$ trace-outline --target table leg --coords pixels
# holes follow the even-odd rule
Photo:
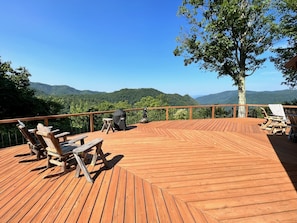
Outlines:
[[[96,149],[92,159],[91,164],[92,165],[94,166],[95,165],[98,158],[98,153],[100,154],[100,158],[101,158],[106,167],[108,167],[108,163],[101,148],[101,144],[102,146],[101,142],[100,144],[96,145]]]
[[[75,175],[78,179],[80,172],[81,169],[88,182],[93,183],[93,180],[90,175],[84,163],[80,157],[75,152],[74,155],[78,165],[77,165],[76,169],[76,173]]]
[[[101,131],[102,133],[105,128],[106,126],[107,128],[106,120],[105,122],[104,120],[103,125],[101,129]]]

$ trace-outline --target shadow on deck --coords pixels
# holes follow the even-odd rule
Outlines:
[[[291,181],[294,186],[296,191],[297,191],[297,144],[289,140],[287,135],[284,135],[280,136],[268,136],[270,142],[273,147],[275,152],[278,156],[279,159],[286,171],[291,180]]]

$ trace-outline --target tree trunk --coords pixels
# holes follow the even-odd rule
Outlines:
[[[245,81],[245,77],[244,75],[240,75],[238,83],[238,104],[244,106],[239,106],[238,109],[238,116],[239,118],[243,118],[246,117],[245,104],[246,106],[246,96]]]

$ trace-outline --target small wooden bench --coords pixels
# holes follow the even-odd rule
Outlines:
[[[81,169],[88,182],[93,183],[93,179],[91,178],[83,159],[86,157],[83,157],[79,154],[83,154],[85,155],[92,150],[93,147],[96,147],[96,149],[92,157],[91,165],[95,165],[98,158],[98,153],[100,156],[100,157],[105,165],[107,167],[108,167],[108,163],[105,157],[101,147],[102,147],[103,139],[101,138],[97,138],[73,150],[73,153],[78,165],[77,165],[75,177],[79,177],[80,171]]]
[[[107,135],[110,129],[114,132],[113,123],[113,119],[111,118],[103,118],[102,121],[103,121],[103,125],[101,131],[103,132],[104,129],[106,129],[106,133]]]

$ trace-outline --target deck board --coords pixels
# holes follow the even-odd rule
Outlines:
[[[18,163],[19,161],[34,158],[29,156],[13,157],[17,154],[29,152],[27,145],[17,146],[0,150],[0,222],[140,222],[205,222],[209,223],[246,222],[297,222],[297,144],[290,141],[284,136],[270,136],[257,125],[264,120],[251,118],[243,119],[215,119],[168,121],[151,122],[146,124],[138,124],[126,131],[87,133],[86,143],[95,138],[104,138],[103,149],[112,168],[107,170],[99,159],[95,166],[87,166],[95,182],[91,185],[82,174],[78,179],[74,177],[76,171],[73,170],[64,175],[43,179],[45,175],[54,174],[60,171],[59,167],[47,169],[37,169],[46,165],[46,160]]]

